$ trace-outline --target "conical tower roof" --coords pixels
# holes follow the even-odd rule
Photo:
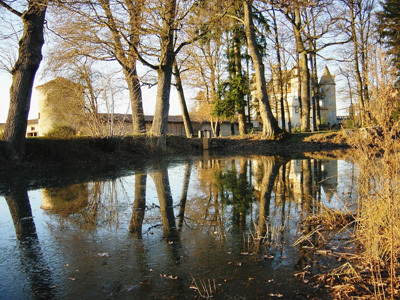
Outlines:
[[[327,66],[325,66],[323,73],[320,80],[320,85],[335,85],[335,75],[332,75],[329,70]]]

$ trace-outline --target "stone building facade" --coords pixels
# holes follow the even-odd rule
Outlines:
[[[289,121],[292,128],[300,127],[300,112],[301,108],[299,100],[299,79],[296,68],[289,71],[284,71],[282,80],[283,82],[284,95],[280,95],[280,82],[276,70],[273,71],[272,78],[268,84],[268,95],[272,110],[280,125],[281,125],[280,101],[281,97],[285,100],[285,124],[288,128]],[[320,79],[319,84],[319,101],[321,120],[321,124],[332,125],[337,123],[336,110],[336,89],[335,76],[331,74],[327,66],[326,66]],[[311,116],[313,115],[311,111]]]

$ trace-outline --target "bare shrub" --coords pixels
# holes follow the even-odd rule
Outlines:
[[[76,132],[74,128],[67,126],[56,126],[55,128],[48,133],[47,134],[48,137],[53,138],[70,138],[76,135]]]

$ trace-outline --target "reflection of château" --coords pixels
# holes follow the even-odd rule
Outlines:
[[[337,181],[338,169],[338,162],[335,160],[311,160],[310,165],[310,169],[313,186],[321,186],[327,200],[330,201],[335,193],[337,193],[338,179]],[[297,203],[301,203],[304,195],[304,188],[303,184],[304,180],[304,171],[302,163],[303,160],[293,160],[280,167],[285,169],[286,179],[286,185],[289,190],[288,196],[290,195],[289,199],[293,199]],[[262,178],[263,175],[259,160],[252,160],[252,172],[255,178]],[[261,192],[261,180],[254,180],[254,189]],[[281,188],[274,188],[274,194],[281,194]],[[283,178],[279,178],[276,183],[277,186],[282,179]]]
[[[338,169],[336,160],[311,160],[311,169],[312,173],[311,175],[313,180],[316,184],[320,184],[323,190],[327,200],[330,201],[332,197],[337,191],[337,179]],[[294,196],[294,200],[297,202],[301,202],[303,191],[302,183],[303,181],[303,172],[301,160],[292,160],[292,166],[290,169],[289,177],[290,187],[292,188]]]
[[[89,194],[88,189],[88,183],[83,183],[79,184],[76,184],[65,187],[42,188],[42,203],[41,208],[50,212],[58,214],[62,216],[67,216],[75,213],[88,206],[89,203],[88,198]]]

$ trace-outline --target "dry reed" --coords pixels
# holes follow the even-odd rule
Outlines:
[[[352,270],[350,275],[346,273],[337,274],[333,271],[332,275],[346,280],[342,290],[339,285],[335,287],[336,299],[353,299],[363,294],[363,299],[394,299],[400,297],[399,259],[400,255],[400,151],[399,147],[400,121],[394,117],[399,107],[399,91],[394,88],[393,81],[388,80],[389,76],[376,76],[376,83],[371,89],[371,99],[366,112],[368,127],[357,131],[348,132],[356,150],[356,162],[360,171],[358,183],[358,211],[355,221],[355,237],[353,243],[359,250],[358,259],[346,263],[347,270]]]

